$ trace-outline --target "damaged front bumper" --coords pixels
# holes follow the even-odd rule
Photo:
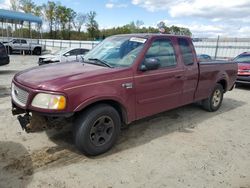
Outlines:
[[[19,123],[23,130],[25,130],[27,133],[44,131],[45,130],[54,128],[56,129],[60,129],[69,122],[71,122],[74,114],[75,113],[52,114],[54,113],[49,114],[36,112],[32,112],[22,109],[18,107],[13,104],[12,109],[12,114],[14,115],[18,115],[17,120],[18,118]]]

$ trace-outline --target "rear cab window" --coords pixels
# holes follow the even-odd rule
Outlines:
[[[188,66],[189,65],[193,65],[194,63],[194,56],[190,42],[187,39],[183,38],[178,38],[178,44],[180,48],[183,61],[184,64]]]

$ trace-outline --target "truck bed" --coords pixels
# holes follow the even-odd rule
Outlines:
[[[215,60],[216,61],[200,62],[199,65],[199,77],[196,94],[195,95],[195,101],[207,98],[212,91],[212,87],[208,87],[208,86],[212,86],[216,83],[223,78],[225,82],[226,83],[222,83],[224,86],[224,92],[225,92],[229,90],[234,86],[235,80],[237,76],[237,65],[236,63],[231,61]]]

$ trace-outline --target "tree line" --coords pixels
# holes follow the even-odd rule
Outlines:
[[[46,24],[48,22],[48,31],[42,32],[43,38],[57,39],[84,40],[89,40],[102,39],[115,34],[143,33],[159,33],[159,29],[163,33],[179,34],[191,36],[192,34],[188,28],[184,28],[175,26],[168,27],[164,22],[160,22],[157,26],[157,28],[153,27],[143,27],[144,24],[142,20],[133,21],[123,26],[106,29],[99,29],[99,25],[96,19],[97,14],[94,10],[87,13],[80,12],[76,12],[72,9],[63,5],[59,2],[49,1],[41,5],[37,5],[31,0],[10,0],[10,9],[16,11],[22,11],[26,13],[31,13],[39,17],[42,17]],[[28,29],[24,27],[23,35],[28,35]],[[33,35],[38,35],[38,31],[32,30]],[[30,24],[29,27],[30,30]]]

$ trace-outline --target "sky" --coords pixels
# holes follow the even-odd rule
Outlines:
[[[250,0],[61,0],[61,4],[71,8],[77,12],[81,12],[86,13],[90,11],[96,11],[97,15],[96,19],[98,22],[100,28],[110,28],[116,26],[121,26],[130,23],[131,21],[142,20],[145,26],[151,26],[155,27],[160,21],[164,21],[168,26],[175,25],[189,28],[193,34],[193,37],[215,37],[219,35],[225,37],[250,37]],[[9,8],[10,0],[0,0],[0,8]],[[33,0],[36,4],[40,5],[47,2],[47,0]]]

